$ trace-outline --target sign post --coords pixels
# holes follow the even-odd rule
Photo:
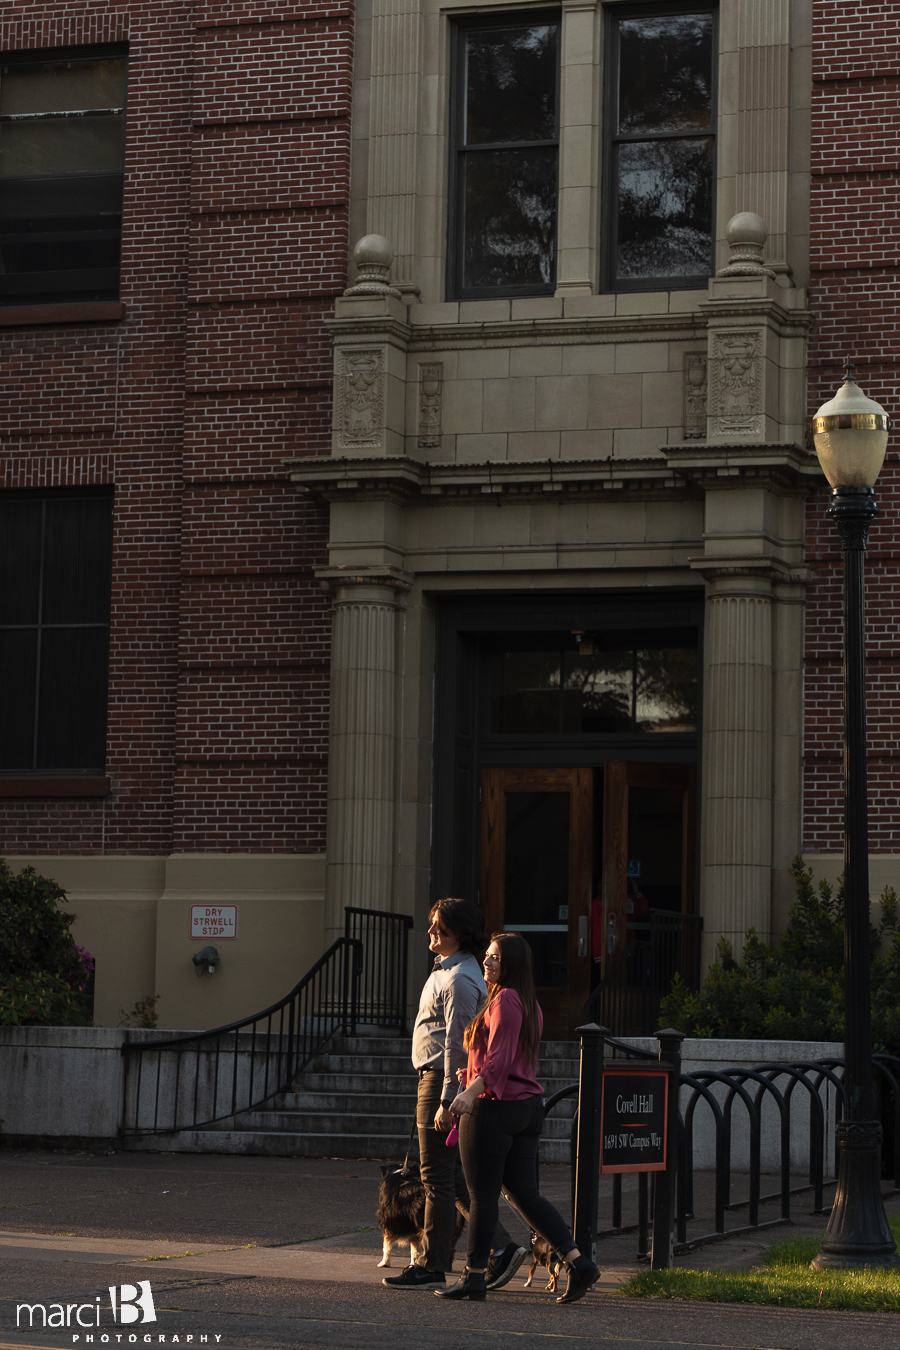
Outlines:
[[[679,1099],[682,1033],[669,1029],[658,1032],[659,1058],[619,1059],[603,1060],[603,1048],[611,1032],[592,1023],[579,1029],[581,1044],[574,1217],[574,1240],[581,1251],[593,1253],[597,1230],[599,1175],[654,1172],[652,1269],[669,1269],[672,1260],[675,1201],[675,1187],[679,1132]]]

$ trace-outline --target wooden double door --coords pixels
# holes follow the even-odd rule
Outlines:
[[[548,1037],[570,1037],[582,1019],[582,1008],[592,989],[629,941],[642,936],[650,908],[693,913],[694,892],[695,776],[693,766],[612,761],[596,768],[489,768],[482,771],[481,866],[480,900],[488,932],[511,930],[521,933],[532,945],[536,986]]]

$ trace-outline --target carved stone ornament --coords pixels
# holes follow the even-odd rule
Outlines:
[[[843,1149],[872,1149],[881,1145],[883,1134],[882,1124],[878,1121],[864,1121],[842,1120],[837,1122],[835,1139],[837,1146]]]
[[[684,405],[683,434],[685,440],[696,439],[705,440],[707,435],[707,354],[704,352],[684,353],[684,378],[683,387]]]
[[[384,394],[383,355],[380,350],[342,351],[339,356],[340,368],[337,384],[336,419],[338,444],[340,448],[381,447],[383,438],[383,404]]]
[[[422,449],[439,447],[441,443],[442,399],[442,380],[443,368],[441,363],[422,364],[419,368],[418,433],[417,446]]]
[[[762,411],[762,378],[759,330],[740,331],[729,330],[714,334],[711,342],[713,367],[710,380],[709,415],[713,422],[711,430],[718,435],[763,436],[765,427]]]

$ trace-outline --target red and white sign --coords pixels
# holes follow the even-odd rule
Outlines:
[[[238,937],[238,906],[234,905],[215,906],[211,905],[195,905],[191,907],[190,939],[232,939]]]

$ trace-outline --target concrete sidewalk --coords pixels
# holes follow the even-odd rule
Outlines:
[[[531,1290],[523,1288],[527,1264],[509,1286],[481,1304],[448,1304],[427,1293],[398,1293],[382,1287],[381,1244],[374,1218],[381,1169],[372,1161],[157,1155],[0,1152],[0,1350],[11,1346],[92,1347],[137,1335],[140,1344],[276,1349],[283,1347],[422,1347],[451,1350],[486,1344],[500,1347],[553,1341],[553,1350],[600,1341],[629,1347],[694,1346],[816,1347],[839,1343],[847,1350],[896,1345],[900,1320],[889,1315],[824,1313],[623,1299],[615,1295],[620,1282],[637,1271],[635,1234],[628,1234],[600,1243],[601,1284],[578,1305],[558,1308],[540,1271]],[[677,1262],[703,1268],[752,1264],[763,1246],[783,1235],[824,1227],[800,1196],[795,1226],[749,1235],[703,1248]],[[138,1283],[150,1280],[158,1322],[126,1329],[112,1322],[108,1286]],[[100,1300],[100,1329],[54,1328],[29,1328],[21,1304],[95,1309]],[[542,1188],[568,1219],[568,1170],[562,1166],[542,1168]],[[515,1235],[526,1236],[517,1215],[503,1214]],[[406,1249],[394,1255],[395,1270],[407,1263]],[[706,1183],[698,1186],[698,1213],[705,1202]],[[746,1211],[736,1211],[733,1222],[746,1223]],[[634,1196],[626,1192],[626,1218]]]

